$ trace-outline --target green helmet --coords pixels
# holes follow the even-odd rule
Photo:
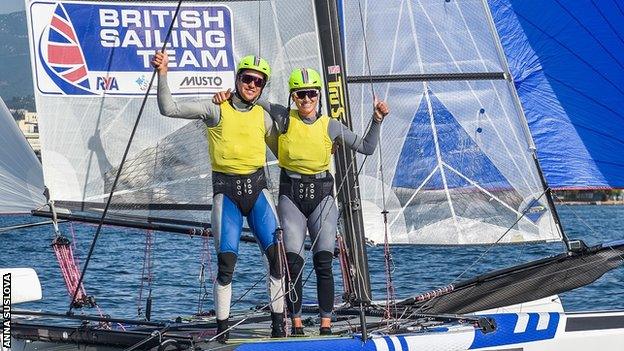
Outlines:
[[[237,69],[237,74],[242,70],[247,70],[245,69],[254,70],[264,74],[268,80],[271,74],[271,69],[269,63],[264,59],[253,55],[249,55],[242,58],[239,62]]]
[[[322,87],[322,80],[320,74],[316,71],[310,68],[300,68],[292,71],[289,80],[289,87],[291,92],[295,90],[316,88],[320,90]]]

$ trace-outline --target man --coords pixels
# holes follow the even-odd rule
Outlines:
[[[158,104],[161,114],[172,118],[201,119],[206,126],[212,170],[213,192],[212,229],[218,260],[218,273],[214,288],[218,340],[225,341],[228,337],[228,320],[232,293],[231,282],[238,254],[238,249],[244,215],[269,263],[268,288],[271,301],[272,337],[285,337],[283,313],[283,289],[281,269],[275,235],[278,223],[275,207],[268,189],[263,167],[266,162],[266,143],[270,146],[275,154],[276,133],[271,117],[256,103],[272,72],[266,60],[255,56],[247,56],[241,59],[236,72],[235,92],[227,103],[216,105],[209,100],[182,103],[173,100],[167,82],[168,56],[158,51],[151,64],[158,70]]]

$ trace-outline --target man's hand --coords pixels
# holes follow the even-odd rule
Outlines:
[[[152,66],[157,69],[159,75],[166,75],[168,70],[168,55],[160,51],[157,51],[153,58],[151,62]]]
[[[222,91],[218,92],[213,96],[212,101],[214,104],[219,105],[229,100],[232,96],[231,89],[226,90],[228,91]]]
[[[375,98],[374,101],[374,120],[379,123],[381,123],[385,117],[389,114],[389,109],[387,103],[384,101],[380,101]]]

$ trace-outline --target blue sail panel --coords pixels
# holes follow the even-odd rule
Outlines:
[[[415,114],[404,141],[396,168],[392,184],[393,187],[414,188],[418,188],[430,175],[438,165],[436,158],[435,146],[427,104],[425,98],[423,97]],[[427,185],[439,188],[440,184],[431,185]]]
[[[548,183],[555,188],[624,188],[624,116],[620,110],[624,98],[624,31],[624,6],[615,0],[595,1],[540,1],[540,7],[524,0],[488,0],[509,66],[538,151],[538,155]]]
[[[418,188],[437,167],[451,167],[471,181],[486,189],[509,189],[513,188],[484,152],[453,115],[436,96],[432,91],[427,92],[431,105],[431,114],[429,110],[426,95],[422,98],[402,147],[393,181],[393,187]],[[445,177],[447,188],[466,188],[466,180],[459,177]],[[445,188],[441,177],[439,181],[429,181],[423,188],[433,190]],[[480,127],[470,133],[477,135],[488,131]],[[439,158],[436,151],[436,141],[439,148]]]

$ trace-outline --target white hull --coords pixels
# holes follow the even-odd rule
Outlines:
[[[364,344],[358,337],[302,338],[290,338],[278,340],[266,339],[251,339],[239,344],[197,343],[203,350],[217,348],[221,350],[276,350],[285,351],[289,350],[304,351],[320,350],[421,351],[465,351],[469,350],[514,351],[583,351],[587,350],[620,351],[624,350],[624,311],[609,312],[577,313],[538,312],[534,313],[505,313],[488,315],[496,320],[496,331],[485,334],[469,325],[448,324],[422,332],[390,336],[374,335]],[[74,350],[89,351],[122,349],[103,346],[87,346],[74,343],[30,342],[13,339],[13,350]]]

